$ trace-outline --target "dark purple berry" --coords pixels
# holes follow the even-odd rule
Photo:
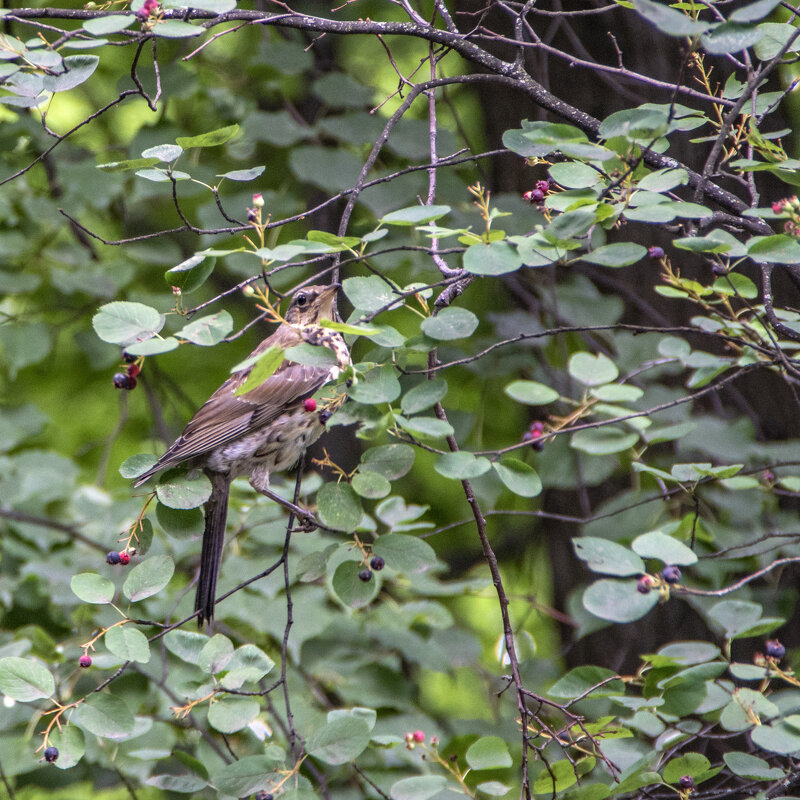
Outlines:
[[[694,787],[694,778],[690,775],[683,775],[679,780],[679,786],[684,789],[689,789]]]
[[[780,660],[785,656],[786,652],[785,646],[777,639],[770,639],[765,642],[764,649],[765,655],[776,660]]]
[[[724,266],[720,264],[713,264],[711,268],[712,274],[719,276],[723,276],[727,274],[728,270]]]
[[[123,350],[122,355],[123,362],[127,364],[133,364],[137,359],[138,357]]]
[[[106,557],[106,562],[111,565],[115,565],[119,564],[121,560],[119,551],[110,551]]]
[[[542,202],[545,198],[545,194],[542,190],[537,188],[530,192],[531,198],[531,202]]]
[[[137,386],[137,382],[135,377],[124,373],[116,373],[113,378],[113,386],[118,389],[132,390]]]
[[[92,658],[87,654],[83,654],[79,659],[79,666],[82,668],[89,668],[92,664]]]
[[[550,180],[538,180],[535,185],[535,189],[541,192],[546,193],[550,190]]]
[[[373,575],[372,571],[369,569],[362,569],[358,574],[359,579],[364,582],[368,582],[372,579]]]
[[[521,436],[521,441],[526,442],[530,441],[534,438],[532,433],[531,431],[527,431]]]
[[[652,246],[648,248],[648,254],[650,258],[655,259],[660,259],[664,257],[665,253],[663,249],[659,246]]]
[[[676,584],[680,582],[681,578],[681,570],[675,565],[666,565],[662,571],[661,576],[666,583],[671,584]]]
[[[544,442],[539,440],[534,440],[531,445],[534,450],[537,451],[542,451],[544,448]]]
[[[637,592],[643,594],[647,594],[650,592],[653,582],[652,576],[646,574],[640,577],[637,582],[636,588]]]
[[[377,571],[381,571],[385,566],[385,561],[382,557],[378,556],[373,556],[370,561],[370,566],[373,570]]]
[[[273,794],[265,791],[266,790],[260,790],[254,795],[254,800],[273,800]]]
[[[321,424],[325,424],[329,420],[333,413],[329,410],[324,410],[319,413],[318,417]]]
[[[129,365],[126,370],[126,372],[129,377],[134,378],[141,373],[141,368],[138,364],[134,363]]]
[[[45,749],[44,754],[44,758],[46,762],[50,763],[54,763],[58,759],[59,753],[58,748],[50,746]]]

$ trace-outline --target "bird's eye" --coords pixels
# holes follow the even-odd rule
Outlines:
[[[297,296],[296,301],[297,306],[301,307],[305,305],[307,301],[307,298],[305,294],[301,294]]]

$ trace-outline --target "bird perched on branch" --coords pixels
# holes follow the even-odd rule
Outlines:
[[[344,399],[343,395],[318,407],[311,396],[327,383],[334,381],[351,362],[348,349],[340,333],[321,325],[321,320],[336,320],[335,300],[339,284],[328,286],[307,286],[293,295],[282,323],[273,334],[260,343],[244,363],[245,367],[232,375],[197,412],[180,435],[153,467],[137,478],[136,487],[162,469],[186,462],[190,467],[203,469],[211,481],[212,493],[205,505],[205,527],[195,605],[200,626],[213,619],[216,585],[225,532],[230,484],[235,477],[246,475],[256,490],[302,516],[307,513],[269,490],[269,473],[288,469],[299,461],[308,447],[320,437],[330,414]],[[327,366],[308,366],[284,359],[276,370],[260,383],[250,388],[244,385],[260,357],[271,351],[272,356],[303,342],[333,350],[337,363]]]

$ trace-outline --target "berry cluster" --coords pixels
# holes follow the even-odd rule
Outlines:
[[[110,565],[127,565],[130,561],[130,554],[125,551],[121,552],[115,551],[110,551],[106,557],[106,562]]]
[[[791,197],[782,199],[773,203],[771,207],[773,212],[782,216],[789,216],[784,225],[784,229],[787,234],[794,236],[800,236],[800,201],[796,195]]]
[[[137,357],[123,351],[123,359],[126,365],[125,372],[116,373],[113,378],[113,386],[118,389],[131,390],[135,388],[137,384],[137,377],[141,371],[141,367]]]
[[[538,203],[542,203],[550,190],[550,182],[547,180],[540,180],[536,182],[534,189],[528,191],[523,194],[523,198],[531,204]]]
[[[523,434],[522,439],[523,442],[530,442],[534,450],[541,451],[544,446],[544,442],[540,440],[544,433],[544,424],[540,421],[534,421],[530,426],[528,430]]]
[[[146,0],[141,7],[136,13],[137,17],[141,20],[146,20],[151,16],[155,15],[158,9],[158,0]]]
[[[415,731],[406,733],[404,739],[405,740],[407,749],[413,750],[416,744],[422,744],[425,740],[425,733],[419,729]]]
[[[370,561],[370,565],[371,569],[365,568],[358,573],[359,579],[364,582],[369,582],[373,576],[373,571],[381,571],[385,566],[385,560],[379,556],[373,556]]]

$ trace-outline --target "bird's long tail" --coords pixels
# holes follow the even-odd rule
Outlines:
[[[195,601],[195,610],[199,611],[198,622],[200,627],[213,619],[214,613],[216,586],[225,535],[230,481],[226,474],[207,472],[212,484],[212,493],[205,505],[205,528],[203,538],[200,570]]]

